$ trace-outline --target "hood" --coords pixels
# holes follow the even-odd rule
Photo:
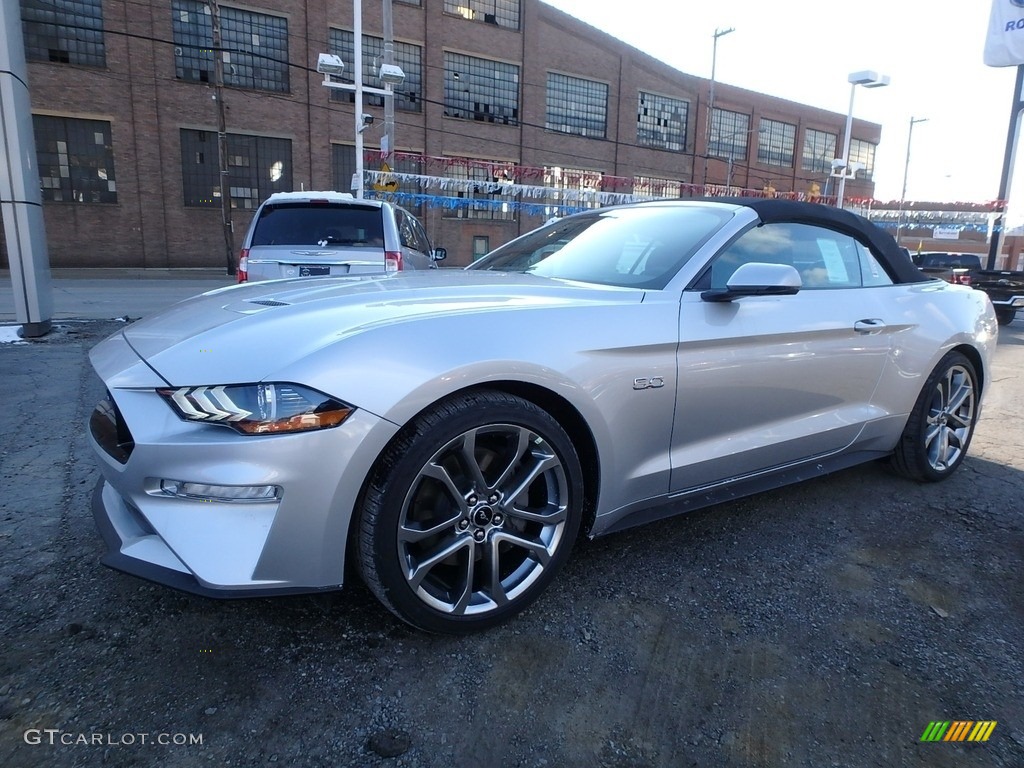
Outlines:
[[[286,369],[288,365],[345,338],[400,324],[408,326],[409,344],[428,342],[430,318],[514,312],[530,309],[618,303],[641,303],[644,291],[567,282],[529,275],[471,270],[435,270],[385,276],[278,280],[226,287],[194,297],[128,326],[122,333],[135,352],[172,386],[255,382]]]

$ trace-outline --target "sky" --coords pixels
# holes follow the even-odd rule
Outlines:
[[[716,81],[847,115],[851,88],[847,78],[852,71],[873,70],[892,78],[889,87],[855,90],[854,116],[883,126],[875,164],[875,199],[900,199],[911,117],[928,119],[914,125],[907,178],[907,200],[984,202],[997,199],[1016,75],[1015,67],[986,67],[982,57],[991,6],[990,0],[859,0],[855,4],[827,0],[731,0],[727,2],[683,0],[543,0],[688,74],[710,78],[715,29],[733,27],[735,31],[718,39]],[[1011,190],[1011,219],[1024,218],[1024,174],[1015,172]]]

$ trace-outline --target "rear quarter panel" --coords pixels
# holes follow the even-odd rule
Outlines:
[[[876,391],[874,401],[892,415],[909,415],[927,378],[945,354],[957,346],[965,346],[976,350],[981,360],[981,374],[985,380],[998,336],[998,328],[990,301],[985,294],[972,288],[940,282],[923,283],[891,286],[879,289],[890,294],[888,314],[884,319],[888,327],[892,328],[890,358]]]

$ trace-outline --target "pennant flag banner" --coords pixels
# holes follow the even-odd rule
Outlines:
[[[610,176],[595,170],[528,167],[505,161],[491,161],[453,156],[432,156],[409,152],[394,152],[392,165],[382,164],[379,170],[366,170],[365,189],[370,194],[411,205],[422,205],[450,210],[514,211],[533,216],[562,216],[588,209],[654,199],[682,199],[698,197],[742,197],[788,199],[830,205],[836,202],[834,197],[820,195],[820,185],[811,184],[806,192],[778,192],[770,182],[758,189],[721,185],[699,185],[668,179]],[[950,210],[943,210],[930,202],[925,208],[915,209],[912,201],[897,208],[897,202],[851,197],[847,203],[884,229],[954,227],[959,231],[987,232],[1000,230],[990,221],[993,213],[1005,210],[1005,201],[991,201],[984,203],[948,203]],[[367,150],[365,162],[367,169],[375,163],[373,151]]]

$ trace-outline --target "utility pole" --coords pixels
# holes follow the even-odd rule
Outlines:
[[[713,122],[714,100],[716,77],[717,47],[718,39],[735,31],[734,26],[724,29],[717,28],[713,34],[713,51],[711,75],[709,93],[709,101],[706,116],[705,145],[705,151],[703,167],[703,178],[702,185],[706,188],[702,191],[706,194],[706,189],[708,174],[708,164],[710,153],[710,141]]]
[[[218,148],[220,192],[223,236],[224,238],[227,275],[236,275],[233,232],[226,124],[226,109],[223,98],[224,82],[221,24],[218,0],[206,0],[211,12],[212,36],[212,45],[214,57],[214,90],[218,116]]]
[[[929,118],[915,118],[911,116],[909,125],[903,182],[899,207],[896,237],[897,244],[900,244],[900,240],[903,223],[904,208],[906,195],[911,147],[914,124],[927,121]]]

